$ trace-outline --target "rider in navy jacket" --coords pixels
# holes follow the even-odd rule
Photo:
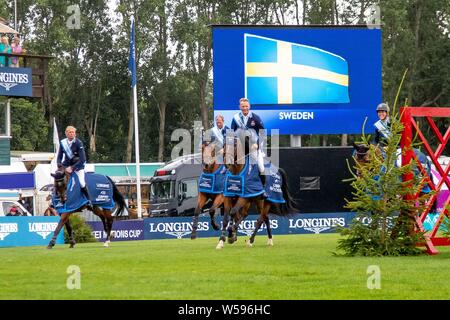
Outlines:
[[[263,142],[260,131],[264,129],[263,121],[261,119],[258,115],[250,111],[250,101],[246,98],[241,98],[239,101],[241,111],[235,114],[232,120],[231,129],[235,131],[239,128],[246,130],[251,129],[255,130],[255,131],[258,136],[257,148],[258,146],[257,155],[257,161],[260,174],[262,180],[264,185],[264,154],[262,150]]]
[[[230,129],[229,127],[224,124],[224,117],[220,114],[215,117],[216,124],[211,130],[211,142],[213,142],[218,141],[223,147],[224,141],[225,143],[226,130]]]
[[[67,126],[65,133],[67,138],[60,141],[60,145],[57,160],[58,167],[63,166],[66,172],[70,173],[74,172],[77,174],[80,184],[81,189],[84,194],[88,200],[88,208],[92,211],[92,201],[87,188],[85,180],[85,171],[84,171],[86,160],[85,150],[82,142],[76,136],[76,128],[72,126]]]
[[[63,146],[65,144],[69,141],[67,138],[60,141],[60,145],[58,154],[57,159],[58,166],[62,165],[66,168],[68,167],[72,167],[73,171],[77,171],[81,170],[85,168],[86,158],[83,143],[78,138],[74,138],[70,144],[70,149],[74,157],[69,158]]]

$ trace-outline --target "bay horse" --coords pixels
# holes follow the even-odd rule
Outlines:
[[[283,201],[278,202],[272,201],[265,197],[264,191],[255,193],[255,196],[229,196],[225,193],[224,206],[225,210],[224,219],[224,224],[222,228],[222,233],[216,248],[219,249],[223,248],[225,237],[225,231],[228,231],[228,243],[234,243],[237,239],[237,230],[240,223],[247,217],[251,204],[255,205],[259,214],[255,228],[247,243],[248,246],[253,246],[254,240],[257,233],[262,224],[266,224],[268,235],[267,245],[273,246],[273,239],[271,231],[269,216],[270,213],[281,216],[291,215],[299,211],[289,192],[287,185],[287,174],[280,168],[278,168],[277,178],[281,181],[281,189]],[[227,138],[227,142],[225,146],[225,164],[229,172],[227,176],[236,176],[240,174],[245,174],[244,170],[254,170],[258,170],[256,163],[250,168],[250,151],[255,149],[255,144],[251,140],[251,136],[255,137],[256,133],[250,134],[250,140],[248,134],[248,130],[237,129],[235,133],[236,136],[232,139]],[[228,215],[232,218],[229,225],[225,224],[225,219]],[[267,184],[267,176],[265,180]],[[242,188],[246,187],[243,184]]]
[[[222,149],[219,143],[213,142],[208,144],[203,142],[202,146],[202,161],[203,173],[199,179],[199,190],[197,204],[196,208],[194,212],[191,239],[193,240],[197,238],[198,217],[207,203],[212,200],[212,205],[208,210],[211,220],[211,224],[214,230],[219,230],[219,227],[216,222],[214,217],[217,209],[223,209],[224,198],[223,191],[223,187],[225,168],[222,161],[217,161],[216,156],[216,151]],[[221,181],[215,181],[219,179]]]
[[[47,247],[47,249],[52,249],[56,242],[56,239],[63,226],[65,225],[70,239],[70,248],[74,247],[76,243],[73,232],[69,222],[70,214],[81,211],[81,210],[86,208],[91,211],[101,219],[105,231],[107,235],[104,246],[108,247],[111,240],[111,233],[113,222],[113,217],[112,215],[116,208],[116,216],[121,216],[126,206],[125,200],[110,177],[103,175],[96,174],[94,175],[103,180],[101,184],[103,188],[111,188],[112,196],[115,206],[111,208],[111,206],[100,203],[94,199],[92,207],[89,207],[85,200],[82,205],[73,208],[60,214],[60,220],[55,230],[52,238]],[[78,179],[75,173],[69,174],[65,172],[63,167],[60,167],[55,173],[51,173],[51,175],[54,179],[54,192],[55,200],[59,200],[60,205],[65,205],[68,199],[68,194],[67,189],[73,187],[78,183],[78,187],[79,185]],[[86,183],[88,183],[91,174],[86,174]]]

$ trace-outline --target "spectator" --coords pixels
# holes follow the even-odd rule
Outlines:
[[[19,196],[19,200],[18,201],[28,212],[32,214],[32,208],[30,204],[30,202],[23,198],[22,194],[20,192]],[[27,213],[23,214],[26,215],[26,214]]]
[[[17,35],[16,37],[15,35],[13,43],[11,45],[12,53],[15,54],[20,54],[24,51],[21,46],[20,43],[20,39]],[[13,67],[19,67],[19,59],[18,57],[14,57],[10,59],[10,66]]]
[[[11,206],[7,215],[5,216],[19,216],[20,214],[19,209],[18,211],[17,204],[16,206],[15,204]]]
[[[51,194],[50,196],[49,194],[46,199],[48,202],[48,208],[45,210],[44,215],[45,216],[58,216],[58,214],[56,210],[53,205],[52,198]]]
[[[12,53],[12,50],[10,44],[9,46],[9,41],[7,36],[2,36],[1,38],[0,49],[0,53]],[[0,67],[2,67],[6,66],[6,57],[4,56],[0,56]]]

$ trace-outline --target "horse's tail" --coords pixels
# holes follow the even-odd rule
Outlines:
[[[291,215],[299,213],[298,205],[293,198],[289,191],[287,180],[287,175],[285,171],[281,168],[278,169],[282,179],[282,183],[281,187],[285,203],[272,203],[271,209],[271,213],[281,216]]]
[[[113,180],[108,176],[105,177],[110,181],[111,185],[112,183],[113,193],[113,199],[117,204],[118,205],[118,209],[116,212],[116,216],[121,216],[126,206],[126,204],[123,196],[119,191],[116,186]]]

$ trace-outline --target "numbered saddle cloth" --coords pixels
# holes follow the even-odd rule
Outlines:
[[[113,198],[113,186],[106,176],[92,173],[86,173],[85,178],[87,187],[92,200],[93,204],[104,209],[113,209],[115,205]],[[55,208],[59,214],[75,211],[89,202],[86,196],[82,193],[78,177],[75,173],[72,173],[67,184],[67,200],[63,205],[58,198],[54,194],[52,201]]]
[[[276,166],[271,163],[265,163],[265,187],[264,185],[265,192],[265,196],[268,201],[276,203],[285,203],[285,199],[283,198],[282,185],[283,180],[279,170]]]
[[[245,198],[254,197],[260,195],[264,193],[264,189],[259,176],[259,172],[257,164],[250,163],[248,156],[246,162],[243,168],[239,174],[233,176],[229,171],[227,174],[225,180],[225,186],[224,195],[228,197],[238,196]]]
[[[212,173],[202,173],[199,178],[198,185],[199,192],[207,193],[212,194],[220,194],[224,192],[225,177],[227,170],[225,166],[221,164],[217,170]]]

